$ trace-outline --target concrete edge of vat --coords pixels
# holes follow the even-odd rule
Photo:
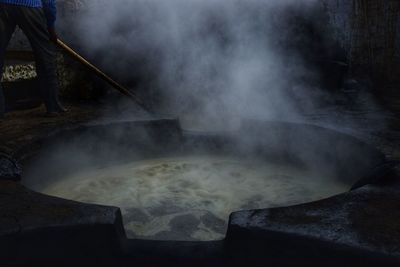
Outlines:
[[[12,156],[23,163],[28,162],[38,154],[44,146],[54,144],[60,139],[74,137],[84,134],[90,134],[98,137],[115,139],[117,137],[112,135],[112,133],[132,130],[135,127],[141,127],[152,131],[163,128],[170,138],[172,137],[181,138],[182,134],[182,131],[179,120],[175,118],[164,118],[162,119],[144,120],[122,121],[115,121],[111,122],[101,121],[94,123],[88,123],[76,125],[71,125],[48,132],[34,139],[30,142],[12,153]],[[115,130],[110,131],[110,127]],[[124,136],[118,135],[119,138]]]
[[[340,177],[350,177],[352,189],[357,188],[369,183],[375,183],[382,172],[392,169],[395,165],[387,161],[386,156],[376,148],[351,135],[315,125],[289,122],[244,120],[240,131],[236,131],[232,133],[216,133],[187,131],[182,129],[179,120],[173,119],[140,120],[135,121],[101,122],[93,124],[78,125],[56,130],[44,136],[33,141],[28,145],[15,152],[13,156],[17,158],[24,163],[35,157],[44,146],[55,143],[61,139],[72,139],[81,135],[85,135],[98,141],[105,140],[112,146],[119,145],[128,146],[131,141],[139,135],[135,129],[144,129],[151,138],[161,144],[173,143],[175,145],[183,140],[185,141],[186,136],[195,135],[204,141],[209,137],[213,139],[217,138],[219,143],[233,142],[240,139],[240,135],[244,132],[252,138],[251,136],[263,137],[263,133],[266,139],[275,140],[274,136],[278,136],[276,140],[277,145],[265,145],[268,150],[278,150],[281,143],[295,152],[300,154],[309,149],[311,154],[322,147],[332,147],[329,140],[336,142],[333,151],[327,153],[330,158],[330,163],[334,169],[340,165],[348,165],[354,160],[353,166],[348,167],[344,172],[336,174]],[[354,150],[342,160],[338,160],[338,156],[346,154],[348,146],[353,146],[364,156],[356,158]],[[327,141],[315,143],[314,136],[322,135]],[[259,149],[260,144],[253,144],[246,139],[244,144],[255,146],[254,150]],[[308,140],[303,144],[298,140],[303,138]],[[310,145],[317,147],[310,150]],[[158,133],[163,132],[162,139]],[[362,166],[355,171],[357,165]],[[128,132],[128,137],[122,134]]]
[[[373,168],[371,168],[371,172],[362,177],[351,187],[351,191],[354,190],[358,189],[366,185],[373,184],[371,185],[376,185],[388,183],[392,182],[394,177],[396,176],[396,169],[400,164],[400,162],[396,161],[390,161],[385,158],[382,162],[378,164]]]
[[[276,121],[260,121],[248,119],[243,121],[241,131],[256,136],[263,136],[287,147],[301,155],[307,155],[301,159],[308,161],[314,161],[317,166],[321,164],[326,167],[331,167],[331,171],[344,182],[349,182],[351,189],[356,189],[368,184],[377,184],[386,181],[387,176],[391,175],[399,162],[389,161],[386,156],[379,149],[348,133],[318,125],[305,123]],[[321,156],[330,160],[321,161]],[[320,158],[312,156],[313,153],[320,156]],[[271,149],[270,145],[266,146]]]
[[[0,180],[21,181],[22,169],[20,165],[17,160],[8,155],[7,154],[0,151]]]
[[[0,252],[0,262],[16,265],[30,263],[37,261],[67,261],[75,259],[82,260],[92,258],[99,260],[107,260],[121,252],[122,242],[126,238],[122,221],[122,216],[119,208],[86,204],[48,196],[31,191],[17,182],[7,181],[0,181]]]
[[[262,234],[259,230],[241,229],[235,229],[235,236],[227,239],[225,244],[227,253],[227,257],[230,261],[234,262],[233,266],[265,266],[265,261],[271,266],[314,266],[318,267],[323,266],[333,267],[340,266],[399,266],[400,261],[399,257],[344,244],[340,244],[320,239],[305,235],[301,235],[290,233],[265,230]]]
[[[235,251],[242,251],[243,255],[238,260],[267,257],[279,258],[281,262],[295,263],[299,266],[360,266],[400,266],[400,250],[397,243],[400,239],[399,232],[393,224],[400,218],[399,203],[400,183],[396,183],[384,186],[368,185],[353,191],[315,202],[288,207],[258,210],[240,211],[231,214],[226,239],[226,245],[235,258]],[[389,213],[383,206],[391,209]]]

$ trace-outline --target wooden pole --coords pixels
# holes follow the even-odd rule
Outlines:
[[[98,68],[88,61],[66,44],[58,38],[57,42],[58,46],[62,49],[79,62],[85,66],[95,74],[101,78],[121,93],[126,96],[139,105],[148,112],[148,109],[142,102],[139,98],[127,89],[115,81],[103,72]]]

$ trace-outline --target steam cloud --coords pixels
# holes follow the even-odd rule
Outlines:
[[[74,23],[73,27],[80,33],[81,43],[88,53],[117,77],[135,85],[141,93],[152,97],[161,111],[178,115],[186,127],[201,123],[214,130],[234,126],[237,120],[243,118],[295,121],[303,119],[301,114],[305,111],[315,110],[315,106],[324,102],[320,100],[328,95],[321,89],[317,67],[309,63],[319,57],[332,57],[329,40],[317,35],[325,26],[321,2],[316,0],[135,0],[89,0],[85,11]],[[267,140],[269,151],[272,144],[286,144],[278,149],[290,149],[308,169],[319,174],[306,182],[316,182],[315,193],[328,183],[324,178],[341,172],[333,170],[348,160],[358,161],[356,155],[364,155],[356,147],[346,146],[347,142],[338,142],[335,135],[312,134],[308,131],[267,131],[262,131],[261,141]],[[31,170],[30,175],[44,180],[38,182],[32,178],[31,183],[40,187],[48,183],[56,185],[54,178],[59,174],[65,175],[91,165],[95,168],[102,162],[118,161],[120,156],[126,157],[123,143],[120,139],[121,132],[109,127],[119,146],[116,151],[105,145],[103,153],[92,153],[85,151],[84,146],[102,148],[95,139],[79,138],[77,144],[68,144],[54,150]],[[143,191],[137,185],[141,180],[131,180],[132,169],[128,170],[129,175],[97,169],[93,176],[82,173],[86,178],[110,182],[110,187],[119,186],[127,192],[124,196],[117,187],[117,202],[111,203],[120,206],[127,211],[129,207],[123,207],[121,203],[128,203],[124,197]],[[182,190],[185,196],[190,196],[186,191],[192,188],[186,184],[179,184],[174,179],[171,183],[179,188],[155,184],[157,196],[162,200],[176,197],[176,190]],[[240,137],[235,139],[238,150],[246,152],[257,151],[261,143],[257,134],[244,136],[240,131]],[[70,188],[82,186],[83,176],[73,180],[66,179],[59,188],[68,193],[74,193]],[[109,188],[95,187],[88,183],[87,189],[98,197],[110,198]],[[223,174],[219,179],[209,179],[226,189],[229,182],[237,186],[237,181]],[[202,172],[196,171],[187,176],[197,182],[204,182]],[[193,187],[202,193],[213,188],[210,184]],[[144,176],[144,182],[151,184],[159,177],[150,172],[151,178]],[[239,203],[237,193],[231,188],[226,191]],[[307,38],[304,28],[310,30],[314,38]],[[341,145],[331,151],[333,140]],[[182,179],[187,177],[179,177],[175,170],[170,177]],[[248,191],[261,187],[256,182]],[[332,184],[325,188],[333,189],[340,188]],[[141,140],[130,136],[129,142]],[[166,181],[163,171],[159,180]],[[236,172],[229,169],[222,174]],[[42,175],[43,168],[49,175]],[[344,155],[337,159],[332,155]],[[276,189],[269,189],[274,192],[283,192]],[[55,162],[49,165],[48,158]],[[93,199],[78,199],[86,202]],[[99,179],[101,172],[105,179]],[[79,197],[69,195],[73,200]],[[285,180],[280,175],[278,181]],[[223,209],[227,213],[233,210]]]
[[[163,111],[194,120],[206,121],[210,123],[232,122],[235,118],[254,117],[265,119],[275,119],[298,120],[298,106],[306,107],[312,105],[314,94],[303,81],[316,79],[315,72],[306,65],[295,44],[307,45],[300,35],[290,35],[299,26],[295,23],[289,24],[288,19],[294,21],[300,11],[302,17],[311,18],[316,15],[315,8],[321,8],[321,4],[314,0],[250,0],[246,1],[232,0],[211,0],[207,1],[193,0],[118,0],[114,1],[89,1],[85,14],[75,21],[75,27],[80,30],[83,45],[88,48],[94,58],[101,59],[103,65],[120,77],[138,84],[139,91],[158,96],[157,106],[163,106]],[[300,40],[289,40],[294,37]]]

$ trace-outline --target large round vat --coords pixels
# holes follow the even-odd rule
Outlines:
[[[27,187],[45,194],[87,203],[115,206],[121,208],[125,228],[128,238],[158,240],[197,241],[219,240],[224,238],[231,213],[235,211],[289,206],[316,201],[346,192],[355,186],[360,186],[369,180],[375,168],[384,163],[385,159],[377,150],[348,135],[316,126],[292,123],[274,122],[244,121],[235,131],[211,133],[183,131],[176,120],[156,120],[158,121],[126,122],[86,126],[54,133],[42,143],[40,153],[35,156],[22,181]]]

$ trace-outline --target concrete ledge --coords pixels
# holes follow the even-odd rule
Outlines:
[[[12,264],[27,263],[42,260],[51,261],[71,258],[100,257],[109,257],[117,251],[125,235],[119,208],[94,205],[90,205],[48,196],[31,191],[18,183],[10,181],[0,181],[0,251],[0,261]]]
[[[270,256],[286,266],[323,266],[400,266],[400,248],[397,243],[400,238],[400,183],[383,186],[367,186],[351,192],[320,201],[291,207],[237,212],[231,215],[226,241],[232,251],[243,251],[240,256],[231,255],[241,261],[248,257],[256,262]]]

